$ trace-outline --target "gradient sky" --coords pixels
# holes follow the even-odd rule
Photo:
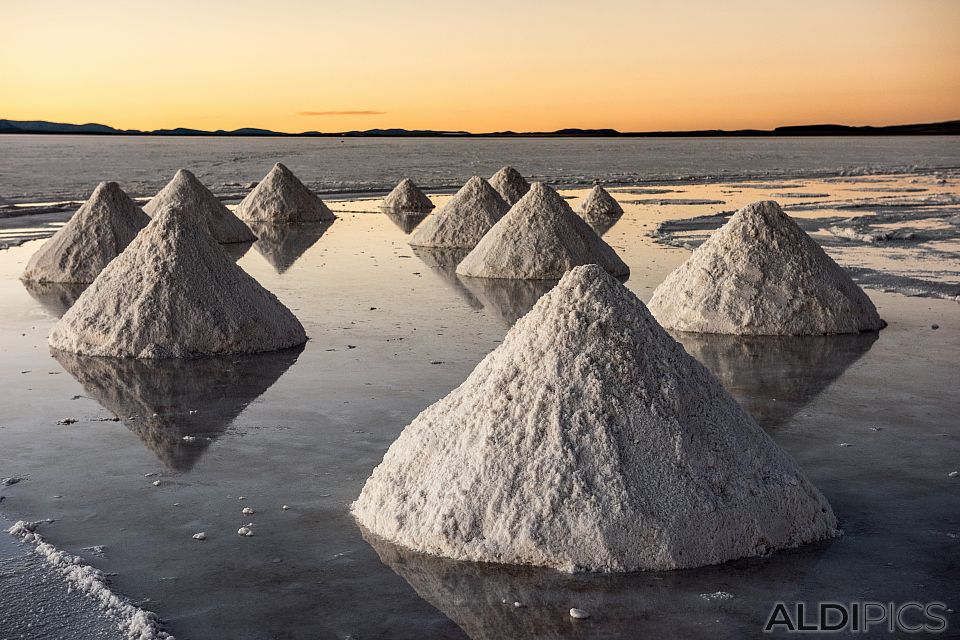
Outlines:
[[[248,126],[295,132],[397,127],[482,131],[612,127],[622,130],[766,127],[808,123],[883,124],[960,119],[960,1],[948,0],[696,0],[665,2],[630,0],[566,1],[356,0],[352,1],[142,0],[0,0],[4,25],[0,46],[0,117],[79,123],[98,122],[124,128],[148,129],[181,126],[210,129]]]

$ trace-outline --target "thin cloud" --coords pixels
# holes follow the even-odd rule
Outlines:
[[[332,111],[306,111],[298,112],[297,115],[304,116],[367,116],[384,115],[386,112],[371,110],[334,110]]]

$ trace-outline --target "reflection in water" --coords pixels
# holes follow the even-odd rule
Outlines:
[[[334,222],[294,224],[280,224],[258,223],[254,222],[249,225],[258,238],[253,244],[257,251],[281,274],[290,268],[309,248],[314,245]]]
[[[483,308],[483,304],[476,298],[470,290],[465,287],[455,272],[458,264],[468,254],[470,250],[460,249],[417,247],[410,246],[413,253],[443,282],[454,290],[467,304],[472,309],[479,310]]]
[[[674,332],[674,336],[686,350],[709,369],[762,427],[771,428],[784,424],[799,410],[810,402],[870,349],[879,336],[878,332],[823,336],[741,336]]]
[[[383,213],[406,234],[410,234],[427,216],[427,213],[407,212],[383,209]]]
[[[620,220],[620,216],[616,216],[597,214],[580,214],[581,216],[588,224],[599,236],[603,236],[606,233]]]
[[[63,316],[66,312],[76,301],[84,290],[88,287],[90,283],[48,283],[32,281],[21,281],[28,293],[48,312],[58,318]]]
[[[240,242],[238,243],[230,243],[221,245],[221,246],[230,258],[235,262],[239,261],[248,251],[253,242]]]
[[[382,562],[411,585],[417,595],[442,612],[474,640],[501,640],[507,638],[556,639],[594,637],[620,638],[639,637],[715,638],[718,609],[724,608],[729,637],[753,637],[770,610],[770,592],[788,598],[802,589],[808,572],[816,565],[831,543],[820,543],[766,557],[736,561],[710,567],[663,572],[643,572],[624,574],[565,573],[543,568],[455,561],[399,548],[361,529],[364,539],[373,547]],[[584,608],[592,614],[588,621],[571,621],[568,611],[572,607]],[[728,590],[735,592],[735,599],[714,601],[704,595]]]
[[[51,354],[84,388],[91,397],[122,420],[167,467],[179,471],[190,470],[200,458],[212,441],[221,435],[248,405],[270,388],[297,359],[303,349],[303,345],[281,351],[254,355],[209,357],[194,359],[147,359],[88,357],[51,349]]]
[[[482,304],[488,311],[497,315],[507,328],[511,327],[518,319],[527,313],[542,296],[557,284],[558,280],[530,280],[459,277],[462,283]]]

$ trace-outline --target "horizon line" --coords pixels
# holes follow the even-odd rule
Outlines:
[[[592,136],[596,137],[613,136],[663,136],[730,135],[742,134],[751,135],[773,134],[798,130],[823,131],[835,130],[851,132],[878,131],[895,132],[899,129],[949,128],[951,133],[960,133],[960,117],[954,119],[931,122],[890,124],[886,125],[853,125],[824,122],[809,124],[779,125],[771,129],[748,128],[728,129],[713,128],[642,131],[623,131],[610,127],[589,128],[577,127],[566,127],[550,131],[515,131],[510,129],[484,132],[474,132],[463,130],[424,129],[408,129],[400,127],[378,127],[364,130],[358,129],[325,132],[314,130],[295,132],[278,131],[256,127],[241,127],[230,130],[221,129],[206,130],[189,127],[160,128],[151,130],[131,129],[121,129],[100,123],[90,122],[81,124],[65,123],[42,120],[17,120],[0,118],[0,134],[43,134],[126,135],[149,135],[286,136],[330,136],[384,133],[414,137],[418,135],[459,137],[474,136]],[[357,112],[300,112],[304,115],[344,115]],[[363,112],[372,115],[381,112]]]

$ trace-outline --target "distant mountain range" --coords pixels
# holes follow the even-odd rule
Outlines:
[[[300,133],[287,133],[255,128],[243,128],[229,131],[221,130],[209,131],[185,128],[163,129],[149,131],[123,130],[100,124],[68,124],[43,121],[20,121],[0,119],[0,134],[69,134],[92,135],[159,136],[275,137],[728,137],[795,136],[880,136],[903,135],[960,135],[960,120],[936,123],[895,125],[878,127],[825,124],[778,127],[771,130],[746,129],[740,130],[721,130],[622,132],[612,129],[585,129],[571,128],[548,132],[522,132],[506,131],[486,133],[473,133],[462,131],[383,129],[359,130],[330,133],[311,131]]]

